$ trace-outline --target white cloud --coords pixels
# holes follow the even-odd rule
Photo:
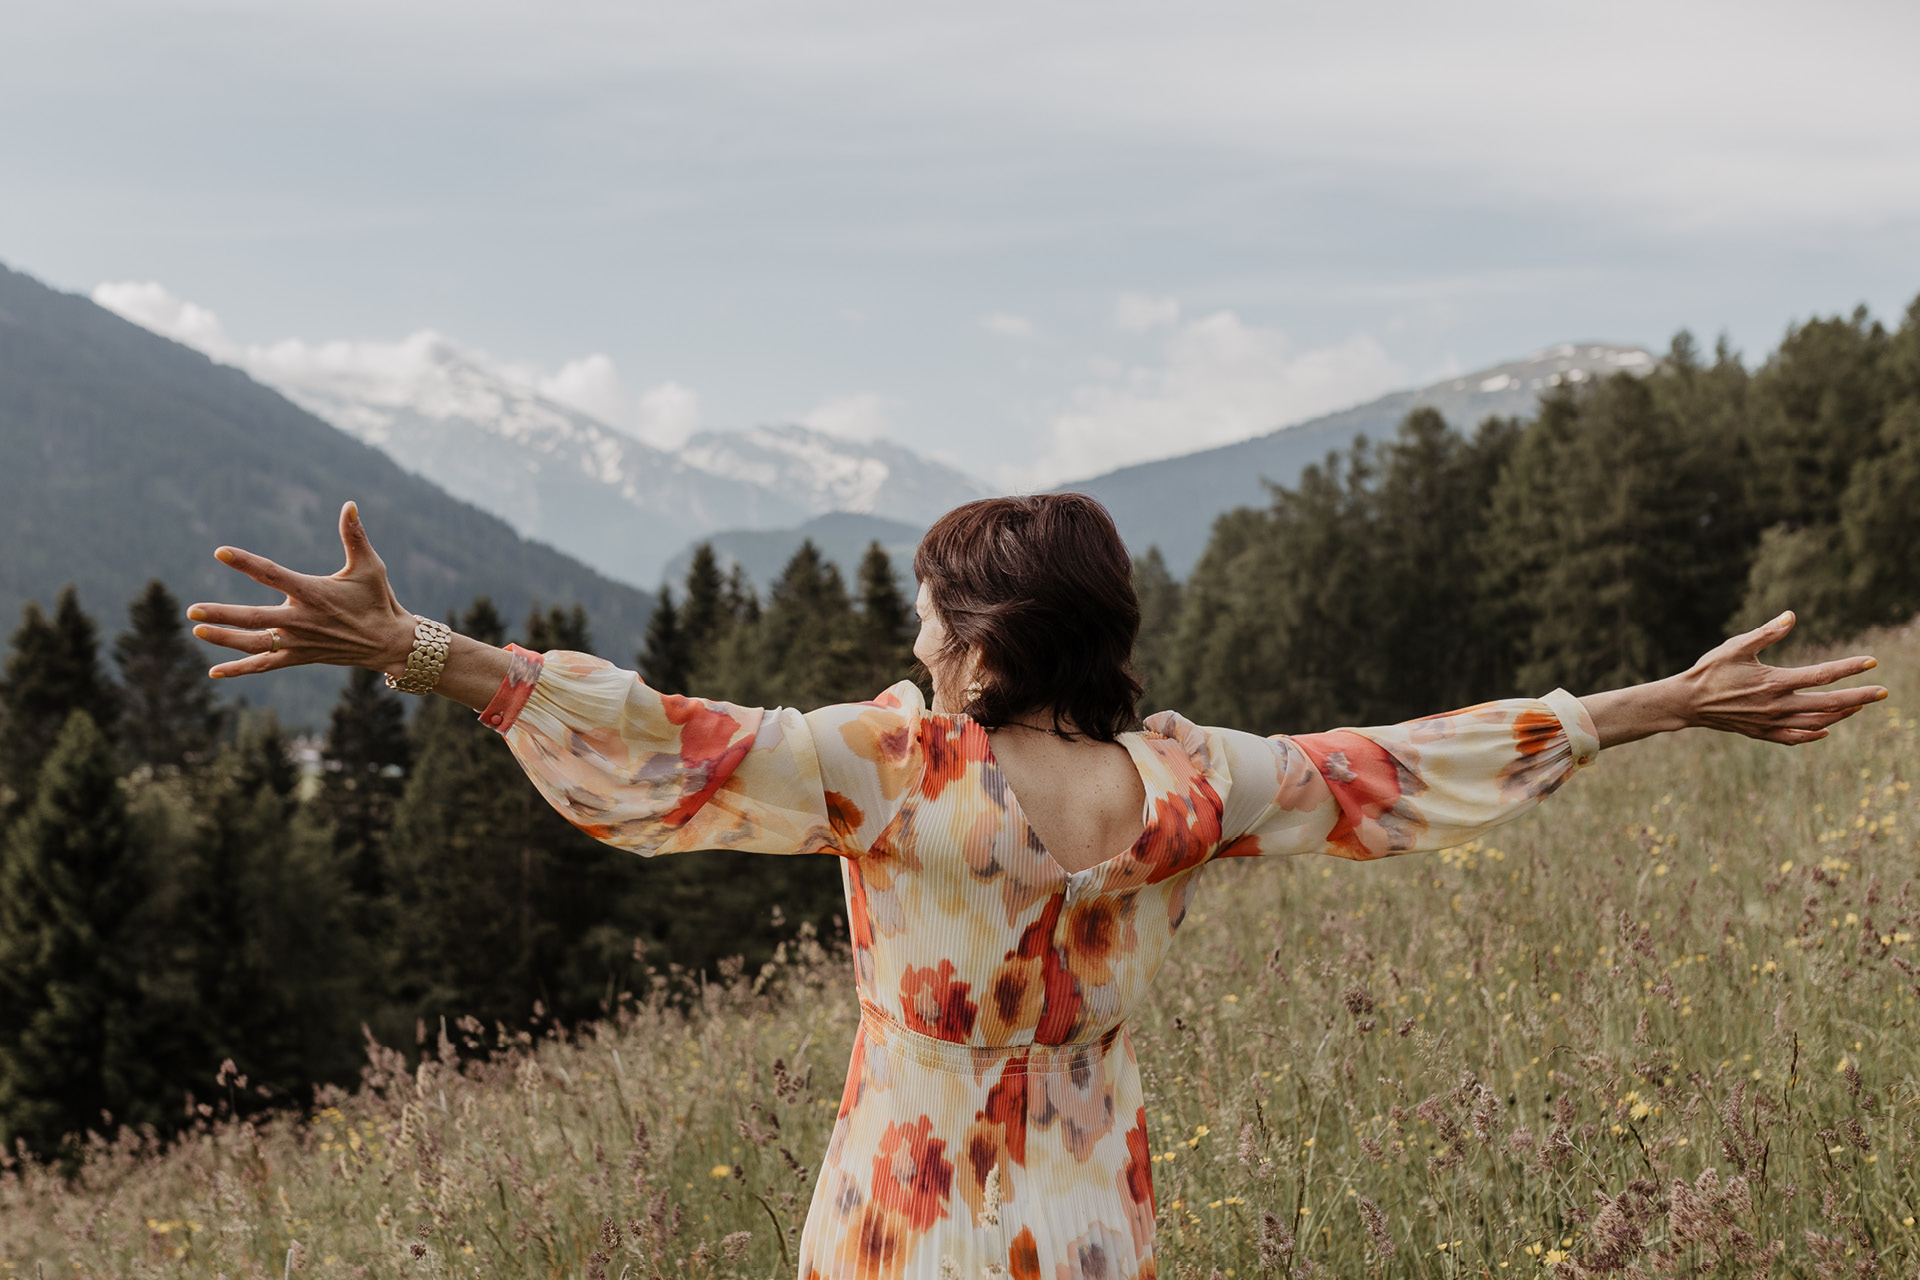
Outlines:
[[[1124,292],[1116,298],[1111,315],[1111,322],[1115,328],[1127,333],[1143,333],[1159,328],[1177,324],[1181,315],[1181,306],[1177,299],[1170,297],[1159,297],[1137,292]]]
[[[1018,339],[1027,339],[1037,336],[1037,328],[1030,319],[1016,314],[997,312],[981,317],[980,324],[983,330],[994,335]]]
[[[849,440],[864,441],[887,438],[891,433],[890,411],[898,406],[898,400],[872,392],[860,392],[851,394],[831,397],[800,418],[800,422],[805,426]]]
[[[142,327],[196,349],[217,360],[232,362],[239,353],[239,347],[226,334],[216,315],[209,310],[178,298],[157,282],[103,282],[92,291],[92,301]]]
[[[631,420],[634,435],[658,448],[676,450],[701,427],[701,400],[696,392],[670,380],[647,391],[640,396]]]
[[[1225,310],[1186,322],[1166,338],[1158,364],[1120,368],[1107,361],[1097,365],[1106,376],[1072,391],[1068,407],[1052,419],[1045,451],[1033,465],[1002,477],[1023,486],[1038,487],[1135,463],[1229,443],[1363,401],[1405,384],[1406,373],[1371,336],[1360,334],[1335,344],[1302,349],[1281,330],[1249,324]]]
[[[611,358],[600,352],[564,362],[558,370],[550,374],[538,374],[532,381],[533,388],[548,399],[576,409],[609,424],[625,426],[634,407]]]

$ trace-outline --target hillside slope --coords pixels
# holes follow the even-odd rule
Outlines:
[[[1215,517],[1237,507],[1267,505],[1266,481],[1291,487],[1307,465],[1321,461],[1330,451],[1345,450],[1362,434],[1376,441],[1391,437],[1406,414],[1417,407],[1434,406],[1458,429],[1470,432],[1488,416],[1531,416],[1539,395],[1561,381],[1578,382],[1620,371],[1646,373],[1654,366],[1653,355],[1637,347],[1582,342],[1553,347],[1529,357],[1412,390],[1393,393],[1371,402],[1234,444],[1129,467],[1058,487],[1098,497],[1112,512],[1126,540],[1136,555],[1157,544],[1175,576],[1185,577],[1204,549]]]
[[[25,599],[50,603],[62,584],[72,581],[108,636],[123,625],[125,605],[149,577],[160,576],[183,599],[269,597],[212,559],[211,550],[222,542],[243,545],[310,572],[338,566],[340,553],[334,525],[341,501],[356,498],[407,607],[436,617],[489,593],[514,628],[535,602],[583,605],[590,614],[598,649],[617,658],[630,659],[643,631],[651,598],[547,547],[521,539],[503,521],[461,502],[233,369],[121,319],[82,297],[64,294],[0,266],[0,488],[0,624],[10,629]],[[330,671],[241,687],[307,724],[320,722],[337,679]]]

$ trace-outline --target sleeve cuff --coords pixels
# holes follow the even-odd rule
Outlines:
[[[1601,750],[1594,725],[1583,703],[1574,695],[1561,688],[1546,694],[1542,700],[1552,709],[1560,721],[1567,736],[1575,766],[1585,766],[1591,763]]]
[[[504,735],[511,729],[519,717],[534,689],[542,669],[543,655],[509,643],[506,648],[510,658],[509,669],[491,701],[479,713],[480,720],[490,728]]]

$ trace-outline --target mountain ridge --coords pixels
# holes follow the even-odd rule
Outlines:
[[[341,560],[335,522],[340,502],[354,497],[408,607],[437,618],[490,594],[513,632],[535,604],[584,605],[601,651],[625,662],[638,647],[652,600],[646,592],[603,576],[549,546],[521,538],[498,517],[460,501],[236,369],[130,322],[82,296],[58,291],[0,265],[0,446],[10,462],[0,476],[0,618],[14,619],[27,598],[48,603],[71,580],[108,637],[123,626],[125,606],[150,577],[161,577],[180,598],[272,602],[276,597],[215,561],[210,552],[220,543],[240,544],[303,571],[329,571]],[[234,686],[309,724],[321,724],[341,672],[311,668]]]
[[[1131,466],[1054,487],[1053,492],[1084,492],[1107,505],[1130,549],[1138,556],[1157,546],[1174,576],[1184,578],[1200,557],[1217,516],[1238,507],[1267,505],[1269,483],[1291,487],[1307,466],[1348,447],[1362,434],[1378,442],[1390,438],[1406,414],[1419,407],[1436,407],[1456,429],[1469,430],[1490,416],[1531,416],[1540,395],[1563,383],[1579,383],[1616,372],[1648,372],[1656,358],[1644,348],[1627,344],[1586,342],[1556,344],[1521,358],[1402,391],[1238,442]]]

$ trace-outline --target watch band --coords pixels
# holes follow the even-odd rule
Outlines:
[[[404,673],[397,680],[391,673],[385,677],[388,687],[413,695],[424,695],[432,691],[440,678],[448,655],[452,634],[451,628],[440,622],[416,615],[415,642],[408,656]]]

